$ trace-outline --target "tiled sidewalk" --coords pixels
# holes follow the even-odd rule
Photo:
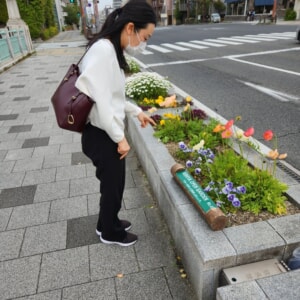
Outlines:
[[[172,299],[193,300],[195,296],[187,279],[181,278],[172,240],[155,200],[152,196],[148,183],[133,149],[127,159],[127,179],[121,216],[133,222],[132,231],[139,235],[139,241],[132,247],[123,247],[101,244],[95,232],[98,211],[99,187],[94,168],[90,162],[81,152],[80,134],[68,132],[58,128],[50,101],[50,97],[70,64],[77,61],[84,48],[61,47],[48,49],[44,48],[35,54],[0,74],[0,299],[54,300],[65,299],[106,299],[130,300],[153,299]],[[62,33],[55,41],[72,42],[72,35]],[[75,40],[83,39],[74,33]]]

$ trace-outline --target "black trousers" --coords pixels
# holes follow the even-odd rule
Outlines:
[[[88,123],[85,127],[82,136],[82,147],[83,153],[91,159],[96,169],[96,176],[100,182],[100,208],[97,229],[102,232],[102,238],[110,240],[119,239],[123,239],[126,234],[125,230],[121,228],[118,214],[121,208],[122,201],[125,183],[125,159],[120,160],[120,155],[117,151],[118,145],[108,136],[106,132]]]

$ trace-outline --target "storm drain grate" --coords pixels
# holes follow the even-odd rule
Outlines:
[[[288,174],[288,175],[294,179],[299,183],[300,183],[300,175],[295,172],[286,166],[279,162],[277,162],[277,166],[283,171]]]

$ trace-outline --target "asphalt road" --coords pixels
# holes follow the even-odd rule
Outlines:
[[[137,57],[139,61],[143,63],[145,68],[167,77],[177,86],[226,119],[231,119],[241,115],[242,121],[235,125],[245,130],[252,125],[255,129],[255,138],[270,148],[274,147],[273,143],[263,141],[262,135],[265,130],[270,129],[276,134],[278,141],[278,152],[289,154],[285,161],[300,171],[300,127],[299,123],[300,109],[300,46],[295,39],[295,32],[297,25],[260,25],[252,23],[241,22],[228,24],[187,25],[164,27],[158,27],[148,44],[147,52]]]

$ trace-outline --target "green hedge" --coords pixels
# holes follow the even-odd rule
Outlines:
[[[297,13],[296,15],[296,13],[293,9],[289,8],[291,9],[287,9],[285,15],[284,20],[287,21],[296,20]]]
[[[0,0],[0,26],[5,26],[7,22],[8,18],[8,14],[6,5],[6,1],[4,0]]]

